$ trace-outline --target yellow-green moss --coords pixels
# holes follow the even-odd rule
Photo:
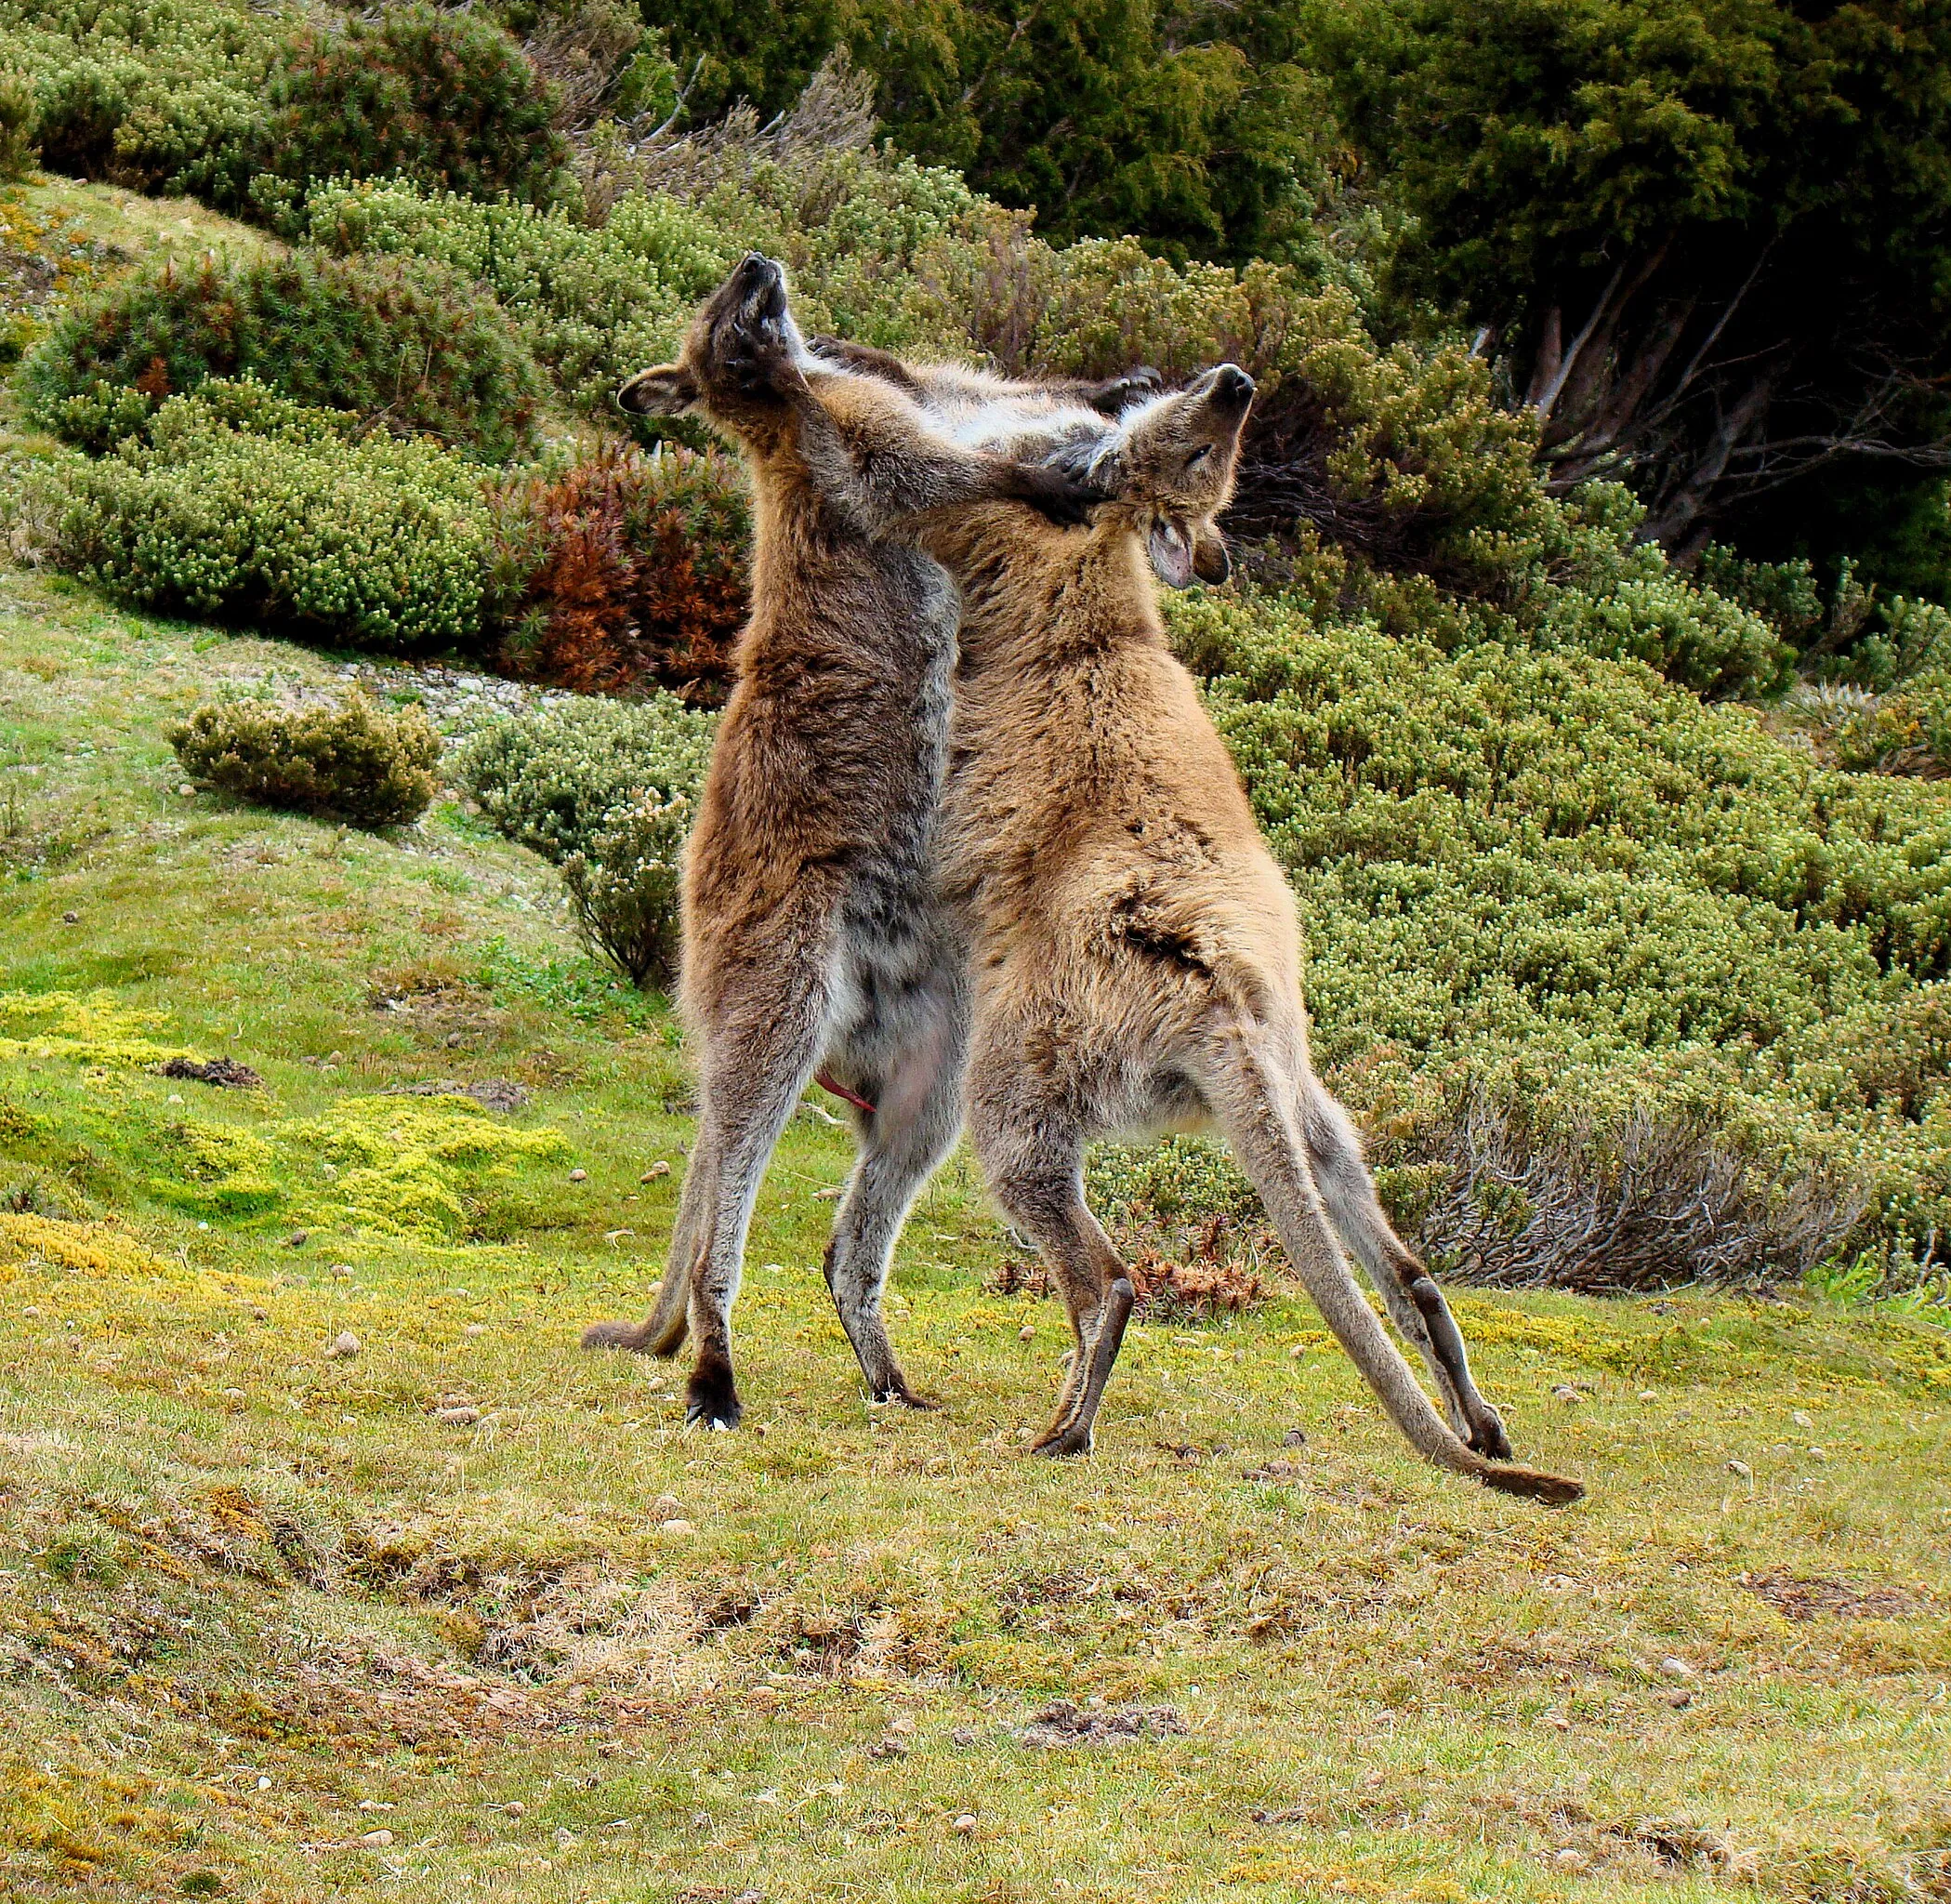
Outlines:
[[[307,1205],[310,1220],[383,1234],[437,1240],[458,1236],[468,1225],[467,1194],[495,1179],[512,1179],[523,1165],[560,1157],[568,1152],[567,1139],[552,1129],[526,1130],[497,1121],[468,1099],[454,1096],[423,1098],[375,1096],[343,1100],[320,1118],[282,1127],[282,1134],[336,1172],[336,1179]]]
[[[132,1276],[151,1277],[173,1275],[175,1267],[112,1225],[95,1223],[72,1223],[26,1213],[0,1212],[0,1261],[30,1262],[35,1259],[92,1276],[112,1279]]]
[[[267,1213],[284,1201],[285,1192],[273,1176],[280,1164],[279,1149],[263,1138],[235,1128],[185,1119],[170,1127],[165,1136],[183,1159],[175,1178],[152,1180],[151,1191],[163,1200],[199,1216],[239,1219]]]
[[[17,991],[0,993],[0,1058],[62,1058],[98,1065],[133,1068],[164,1063],[173,1057],[195,1055],[186,1046],[158,1042],[149,1036],[167,1024],[166,1013],[123,1005],[110,991],[99,990],[84,998],[69,992],[31,993]]]

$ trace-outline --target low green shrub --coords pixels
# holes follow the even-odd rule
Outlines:
[[[170,260],[124,278],[67,311],[26,359],[20,379],[31,415],[64,439],[98,454],[129,432],[172,395],[191,393],[208,379],[250,377],[301,403],[346,411],[402,435],[430,434],[487,461],[501,462],[532,448],[542,386],[538,371],[500,311],[465,279],[432,262],[331,258],[303,251],[235,264],[208,255],[189,265]]]
[[[335,704],[289,707],[269,700],[237,699],[205,703],[166,731],[166,737],[186,772],[198,780],[251,801],[378,826],[412,822],[425,812],[434,797],[441,740],[417,705],[388,711],[359,691]]]
[[[372,254],[426,258],[477,280],[508,310],[533,351],[580,405],[591,413],[614,419],[613,392],[625,377],[672,354],[693,309],[747,246],[734,225],[718,222],[669,197],[636,193],[620,200],[599,229],[559,208],[544,210],[511,202],[476,203],[459,195],[424,192],[407,181],[336,179],[314,189],[305,205],[307,240],[336,255]]]
[[[479,467],[430,443],[361,433],[359,420],[344,413],[302,407],[245,378],[207,382],[194,396],[169,398],[142,430],[97,461],[76,456],[50,465],[40,478],[54,562],[125,601],[201,615],[246,616],[333,641],[399,651],[470,645],[480,641],[490,523]]]
[[[1834,728],[1832,746],[1839,763],[1848,769],[1942,779],[1951,775],[1951,670],[1940,666],[1911,676],[1900,687],[1843,716]]]
[[[160,192],[192,195],[222,209],[289,219],[311,181],[337,176],[401,175],[438,190],[548,202],[572,191],[567,145],[554,125],[558,100],[511,37],[484,13],[402,5],[348,18],[290,5],[248,6],[222,0],[0,0],[0,67],[32,75],[43,164],[52,170]]]
[[[715,720],[662,693],[644,703],[572,700],[485,729],[459,750],[457,776],[498,831],[560,865],[578,933],[590,949],[609,959],[639,987],[668,985],[676,971],[682,850],[708,759]]]
[[[144,191],[192,195],[224,207],[241,204],[263,113],[262,95],[281,38],[299,18],[297,7],[248,7],[219,0],[0,0],[0,65],[32,76],[42,162],[50,171],[106,179]]]
[[[1834,773],[1768,734],[1750,709],[1708,707],[1638,666],[1492,644],[1456,652],[1312,613],[1298,601],[1240,601],[1193,593],[1168,606],[1175,641],[1199,672],[1268,838],[1294,883],[1309,940],[1308,989],[1318,1054],[1337,1089],[1370,1117],[1382,1162],[1418,1170],[1432,1162],[1417,1133],[1456,1118],[1459,1093],[1479,1093],[1523,1120],[1527,1157],[1571,1134],[1601,1161],[1630,1117],[1704,1133],[1747,1167],[1765,1201],[1833,1180],[1836,1209],[1864,1205],[1865,1231],[1893,1261],[1951,1233],[1951,1064],[1938,1044],[1905,1027],[1932,1018],[1951,958],[1951,806],[1933,787]]]
[[[677,973],[682,853],[692,817],[692,801],[682,793],[665,799],[644,792],[613,808],[583,848],[570,853],[562,862],[562,877],[579,934],[590,950],[607,958],[639,988],[667,985]]]
[[[496,829],[559,866],[578,852],[588,852],[613,815],[634,805],[664,806],[695,799],[702,786],[716,720],[663,693],[640,702],[571,699],[484,729],[458,750],[455,775]]]

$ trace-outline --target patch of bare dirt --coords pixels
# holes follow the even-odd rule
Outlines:
[[[1744,1579],[1744,1585],[1787,1619],[1803,1622],[1821,1617],[1843,1619],[1903,1619],[1916,1610],[1914,1601],[1897,1589],[1887,1587],[1860,1588],[1839,1580],[1819,1577],[1799,1577],[1780,1571]]]
[[[221,1056],[201,1063],[180,1056],[167,1061],[161,1069],[165,1078],[195,1081],[216,1088],[236,1090],[262,1090],[264,1083],[262,1076],[253,1068],[232,1058]]]
[[[1034,1715],[1017,1736],[1021,1743],[1034,1748],[1048,1749],[1076,1745],[1099,1746],[1183,1735],[1189,1730],[1174,1707],[1108,1706],[1097,1703],[1081,1707],[1072,1700],[1055,1700]]]

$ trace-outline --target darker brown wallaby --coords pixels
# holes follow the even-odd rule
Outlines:
[[[821,370],[778,354],[773,372],[808,412],[799,449],[831,496],[884,537],[911,534],[962,584],[963,619],[940,850],[942,892],[969,933],[976,995],[967,1103],[970,1138],[1002,1208],[1037,1241],[1068,1301],[1076,1349],[1041,1452],[1085,1453],[1133,1302],[1131,1282],[1081,1194],[1084,1146],[1103,1133],[1211,1121],[1228,1137],[1323,1316],[1413,1445],[1432,1461],[1499,1490],[1561,1503],[1583,1494],[1579,1482],[1513,1464],[1502,1421],[1474,1386],[1461,1337],[1439,1289],[1382,1212],[1352,1125],[1312,1071],[1293,900],[1189,675],[1169,653],[1147,567],[1176,587],[1224,568],[1212,521],[1228,499],[1253,381],[1232,364],[1124,414],[1116,430],[1075,447],[1075,461],[1114,495],[1085,531],[1061,529],[1010,503],[939,505],[934,464],[946,447],[929,417],[897,384]],[[1371,1276],[1399,1329],[1424,1355],[1450,1419],[1434,1408],[1353,1281],[1343,1241]]]
[[[887,1335],[880,1302],[890,1255],[909,1204],[956,1134],[969,1008],[966,952],[932,892],[933,837],[945,758],[957,604],[953,585],[914,543],[886,544],[813,482],[799,445],[799,413],[775,388],[778,360],[812,362],[791,323],[778,266],[750,256],[697,314],[679,362],[642,373],[618,394],[624,408],[642,413],[697,412],[736,437],[747,454],[756,490],[753,602],[686,858],[681,1002],[701,1069],[699,1129],[655,1311],[645,1322],[592,1324],[584,1343],[674,1354],[691,1329],[698,1341],[687,1419],[722,1428],[740,1419],[729,1331],[753,1199],[784,1122],[820,1064],[855,1102],[861,1150],[827,1248],[826,1280],[874,1396],[917,1405]],[[1074,522],[1088,494],[1075,476],[1016,460],[1111,427],[1082,397],[1115,403],[1131,385],[1026,387],[947,370],[938,377],[939,415],[972,446],[948,443],[931,464],[929,501],[948,507],[1008,496]]]

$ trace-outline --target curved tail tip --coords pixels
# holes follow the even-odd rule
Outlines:
[[[581,1346],[586,1350],[611,1349],[640,1351],[644,1345],[642,1325],[619,1321],[600,1321],[587,1326],[581,1335]]]
[[[1486,1486],[1495,1490],[1536,1500],[1546,1505],[1555,1506],[1568,1504],[1583,1498],[1587,1491],[1583,1482],[1513,1464],[1486,1464],[1477,1477]]]

